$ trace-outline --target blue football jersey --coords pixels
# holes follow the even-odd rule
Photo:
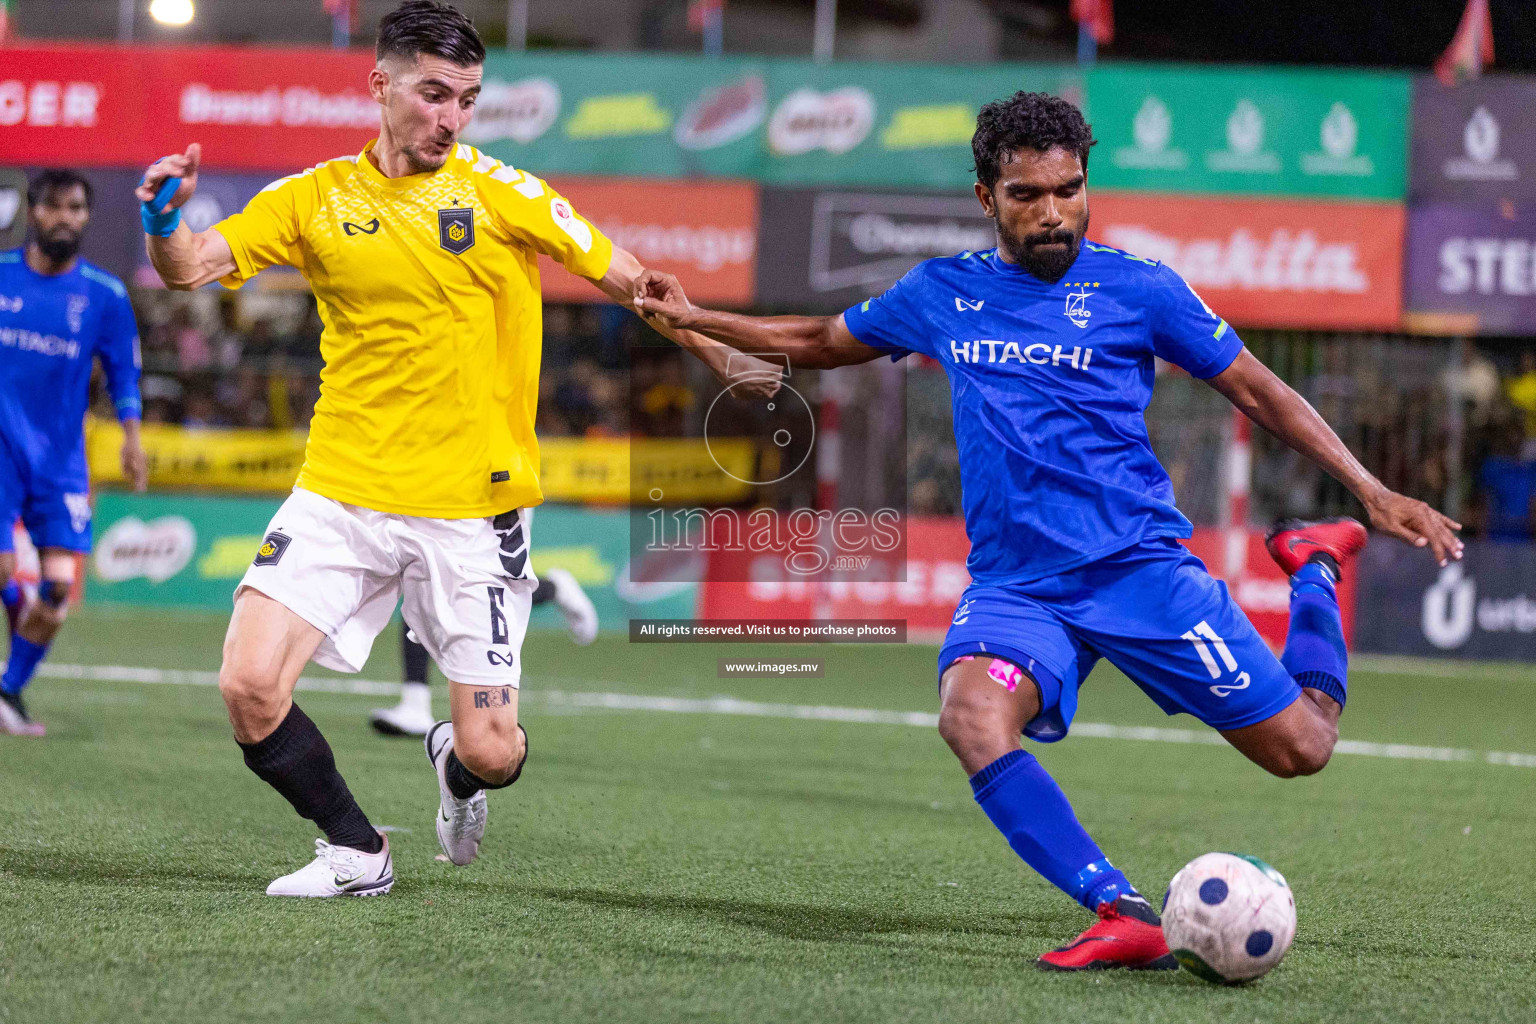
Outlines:
[[[1176,507],[1171,482],[1152,451],[1143,414],[1151,397],[1157,356],[1203,379],[1226,370],[1243,348],[1239,338],[1174,271],[1155,261],[1087,241],[1063,279],[1050,285],[990,251],[925,260],[882,295],[845,311],[846,325],[858,340],[898,358],[915,351],[940,361],[950,380],[966,525],[972,548],[967,565],[976,583],[995,585],[1032,581],[1089,563],[1151,537],[1189,537],[1192,526]]]
[[[81,259],[68,273],[50,277],[37,274],[26,264],[22,249],[0,252],[0,440],[17,473],[24,474],[32,490],[85,492],[87,481],[83,428],[94,358],[101,358],[119,418],[139,418],[141,411],[138,386],[140,371],[137,326],[125,287],[118,279]]]

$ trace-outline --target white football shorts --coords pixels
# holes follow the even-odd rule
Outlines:
[[[344,672],[359,672],[402,596],[405,622],[449,680],[474,685],[519,686],[522,647],[537,581],[529,560],[530,508],[485,518],[441,519],[386,513],[343,503],[297,487],[274,515],[259,551],[237,588],[249,587],[274,599],[326,634],[312,659],[322,666]]]

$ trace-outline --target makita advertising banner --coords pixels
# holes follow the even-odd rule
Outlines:
[[[758,300],[768,308],[813,312],[837,312],[890,286],[915,264],[927,258],[989,248],[996,244],[993,222],[984,216],[975,195],[963,191],[948,195],[870,192],[793,190],[768,187],[763,190],[760,243],[763,256],[758,263]]]
[[[1395,204],[1157,196],[1090,190],[1091,239],[1172,265],[1226,319],[1238,326],[1393,329],[1401,319],[1403,210]],[[757,299],[768,308],[831,312],[880,293],[920,260],[995,246],[995,229],[972,194],[955,195],[780,189],[763,190]]]
[[[1529,129],[1530,112],[1536,108],[1536,76],[1498,75],[1484,77],[1448,88],[1429,75],[1414,81],[1409,195],[1415,201],[1497,202],[1507,198],[1536,199],[1536,134]]]
[[[1410,314],[1452,318],[1456,332],[1529,335],[1536,320],[1536,199],[1519,204],[1507,200],[1496,205],[1437,203],[1415,206],[1409,213],[1406,307]]]
[[[1405,192],[1410,80],[1406,74],[1247,68],[1228,69],[1104,64],[1090,72],[1088,79],[1089,118],[1099,143],[1092,152],[1090,180],[1096,185],[1145,191],[1230,193],[1401,200]]]
[[[1440,569],[1423,551],[1380,539],[1366,548],[1359,565],[1359,618],[1356,630],[1356,649],[1369,652],[1476,659],[1536,660],[1536,545],[1470,541],[1463,560]]]
[[[1401,322],[1404,209],[1396,204],[1154,196],[1090,190],[1091,238],[1147,258],[1163,261],[1179,272],[1217,313],[1236,326],[1393,329]]]

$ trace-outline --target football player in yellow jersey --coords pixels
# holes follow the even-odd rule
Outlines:
[[[336,159],[269,185],[243,211],[198,234],[179,224],[179,208],[196,189],[199,146],[151,165],[139,189],[150,259],[168,287],[190,290],[217,280],[235,288],[273,264],[298,267],[316,294],[325,327],[321,347],[325,363],[303,469],[239,587],[224,646],[220,688],[247,765],[325,832],[311,864],[272,883],[267,893],[302,897],[387,893],[394,880],[387,839],[374,829],[343,781],[324,736],[291,698],[296,679],[309,659],[341,671],[358,671],[401,596],[406,622],[450,680],[451,721],[436,724],[425,740],[441,793],[436,828],[443,850],[455,865],[474,860],[486,825],[485,791],[514,783],[527,756],[526,732],[516,723],[521,647],[536,579],[529,565],[528,509],[541,502],[534,420],[541,346],[541,303],[537,256],[546,253],[623,303],[645,268],[601,234],[543,181],[458,143],[481,86],[485,50],[468,19],[444,3],[410,0],[382,19],[369,89],[382,108],[380,135],[356,156]],[[668,334],[725,377],[729,349],[687,331]]]

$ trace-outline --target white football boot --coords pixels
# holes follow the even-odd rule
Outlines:
[[[549,580],[555,588],[554,602],[561,612],[576,643],[581,646],[590,645],[598,634],[599,621],[595,606],[579,583],[569,571],[559,568],[550,568],[543,573],[544,578]]]
[[[392,708],[374,709],[370,715],[370,723],[375,730],[383,735],[424,737],[435,722],[431,709],[431,692],[428,684],[408,682],[402,685],[400,702]]]
[[[377,854],[368,854],[354,848],[334,846],[323,839],[316,839],[316,858],[302,869],[272,881],[266,890],[268,895],[298,897],[371,896],[389,893],[394,881],[388,836],[381,834],[383,846]]]
[[[478,791],[468,799],[461,799],[454,795],[446,781],[446,765],[449,753],[453,750],[453,727],[450,721],[441,721],[434,725],[425,740],[426,753],[436,773],[440,795],[440,807],[435,819],[435,828],[443,852],[454,865],[465,866],[475,861],[486,828],[488,813],[488,804],[484,790]]]
[[[46,729],[42,723],[31,718],[19,693],[14,695],[0,693],[0,733],[16,736],[39,737],[46,735]]]

